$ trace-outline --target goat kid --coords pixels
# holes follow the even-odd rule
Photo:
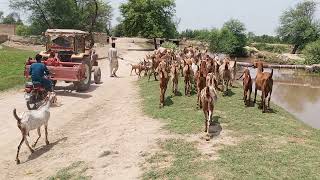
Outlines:
[[[160,108],[163,108],[165,103],[165,95],[167,88],[167,86],[169,78],[167,70],[167,66],[166,62],[162,61],[161,61],[158,66],[157,71],[159,75],[160,79]]]
[[[49,117],[50,119],[50,110],[49,112],[50,105],[56,102],[56,94],[54,93],[49,93],[45,101],[46,101],[44,105],[42,106],[37,110],[28,111],[23,113],[21,117],[20,118],[17,114],[16,109],[13,110],[13,114],[15,118],[17,121],[17,125],[20,130],[22,134],[22,139],[18,147],[17,153],[16,156],[16,164],[20,164],[19,156],[19,152],[22,144],[24,141],[32,154],[34,151],[30,146],[26,136],[28,136],[30,131],[37,129],[38,134],[38,138],[32,146],[33,147],[35,147],[37,143],[41,136],[41,132],[40,130],[41,126],[44,126],[45,130],[45,137],[46,145],[49,145],[48,136],[48,130],[47,132]]]
[[[251,101],[252,87],[252,81],[249,69],[245,69],[243,73],[240,78],[236,79],[239,80],[242,78],[243,78],[243,91],[244,89],[243,99],[246,106],[250,106]]]
[[[179,73],[179,66],[181,65],[177,64],[173,64],[171,70],[171,79],[173,84],[172,85],[172,91],[174,95],[177,95],[178,93],[178,89]]]
[[[185,95],[190,96],[191,96],[191,85],[192,71],[191,66],[188,64],[187,63],[183,70],[184,75],[185,91]]]

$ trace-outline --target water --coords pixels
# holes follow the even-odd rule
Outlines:
[[[318,75],[306,74],[305,72],[293,70],[283,69],[279,70],[275,69],[273,78],[274,80],[273,91],[271,100],[278,105],[284,108],[289,112],[296,116],[299,119],[309,125],[320,130],[320,76]],[[250,69],[251,75],[254,79],[256,75],[256,69]],[[269,68],[264,70],[270,72]],[[252,96],[254,98],[254,92]]]

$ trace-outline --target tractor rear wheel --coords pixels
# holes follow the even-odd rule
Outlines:
[[[84,59],[86,60],[83,60],[82,64],[84,64],[85,68],[85,79],[82,79],[84,80],[78,82],[74,82],[74,85],[77,91],[86,91],[90,88],[91,82],[91,71],[92,67],[89,59]]]

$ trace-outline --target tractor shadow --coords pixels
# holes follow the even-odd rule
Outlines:
[[[48,144],[50,145],[45,145],[35,149],[34,148],[35,152],[31,154],[28,158],[26,162],[31,161],[37,158],[38,158],[49,151],[55,146],[62,142],[68,141],[66,140],[69,138],[65,137],[63,138],[62,138],[53,143]]]
[[[57,91],[56,93],[58,96],[59,99],[59,96],[64,97],[72,97],[84,99],[87,99],[92,97],[92,95],[83,93],[76,93],[61,91]]]

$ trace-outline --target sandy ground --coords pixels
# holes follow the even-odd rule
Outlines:
[[[144,159],[141,155],[155,145],[158,138],[162,136],[161,130],[162,124],[143,115],[140,105],[140,99],[138,93],[138,87],[134,84],[137,79],[137,76],[129,76],[129,65],[127,61],[120,62],[120,68],[118,72],[119,78],[115,79],[109,77],[108,62],[104,59],[100,61],[100,66],[103,74],[102,79],[103,83],[99,85],[93,84],[90,90],[85,93],[75,93],[59,92],[58,95],[59,106],[51,108],[51,118],[49,121],[49,137],[50,145],[45,146],[44,131],[42,128],[42,136],[34,152],[32,155],[23,143],[20,153],[21,164],[16,166],[15,157],[18,144],[21,139],[21,134],[12,115],[13,108],[17,108],[19,113],[26,110],[26,106],[23,96],[23,92],[16,91],[12,91],[0,94],[0,115],[1,119],[0,138],[0,179],[43,179],[55,174],[60,169],[68,166],[77,161],[84,161],[89,167],[85,174],[93,177],[93,179],[136,179],[140,177],[142,172],[139,165]],[[134,62],[143,57],[147,53],[140,51],[126,51],[127,48],[135,46],[133,43],[119,43],[123,58],[128,60]],[[106,57],[107,47],[96,49],[101,57]],[[33,143],[37,136],[35,131],[30,133],[29,142]],[[104,152],[112,152],[108,155],[101,157]]]

